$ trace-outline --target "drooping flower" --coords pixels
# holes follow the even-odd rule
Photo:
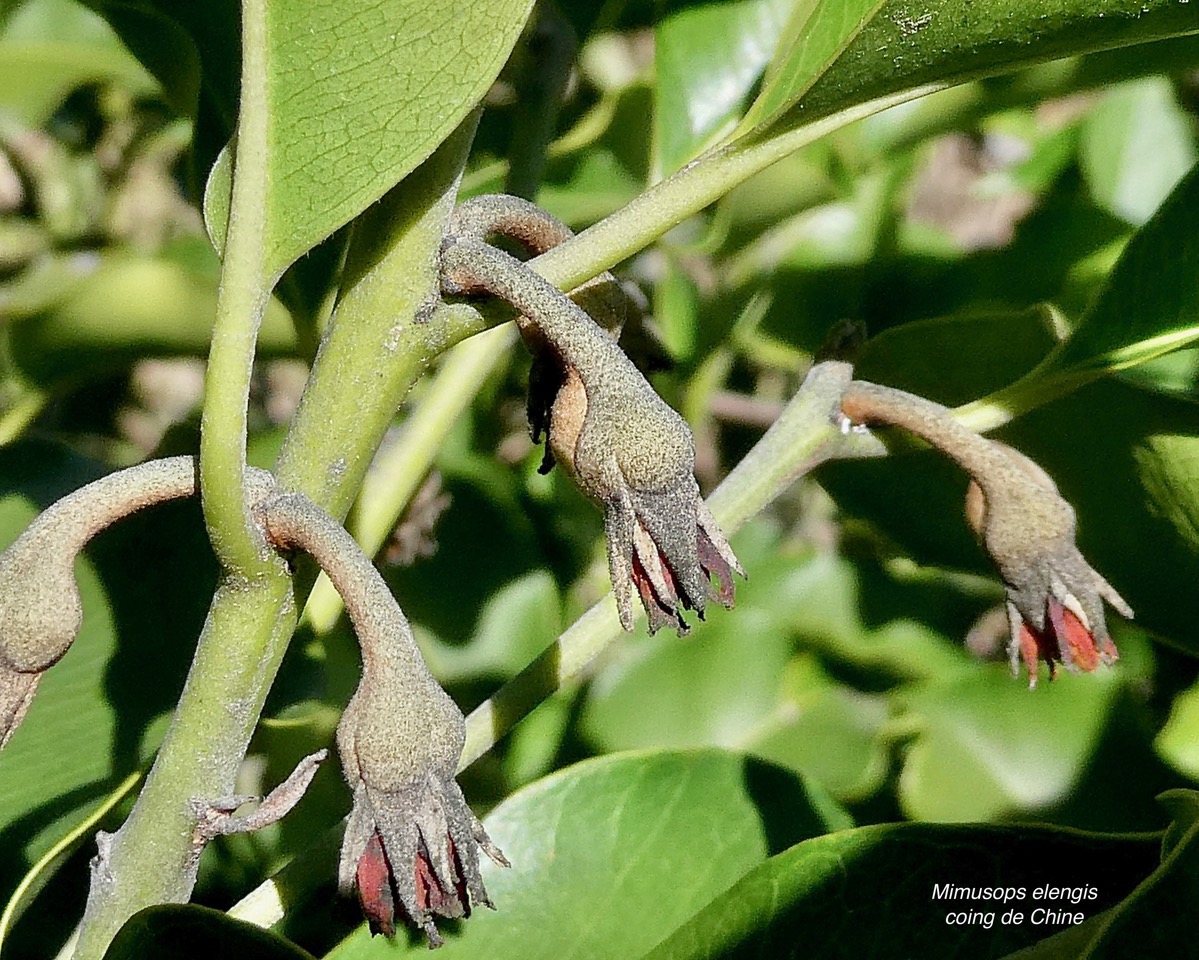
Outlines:
[[[76,557],[93,536],[128,514],[163,501],[192,495],[196,488],[196,464],[192,457],[173,457],[141,463],[93,481],[47,507],[0,556],[0,749],[7,743],[27,713],[43,673],[63,658],[81,629],[83,615],[82,602],[74,571]],[[264,484],[274,484],[268,473],[252,470],[246,475],[251,495],[261,494]]]
[[[1094,670],[1100,663],[1109,664],[1118,659],[1117,648],[1103,629],[1098,638],[1079,615],[1050,595],[1046,605],[1048,622],[1045,628],[1038,629],[1025,620],[1013,603],[1007,606],[1013,639],[1009,648],[1014,673],[1018,673],[1021,660],[1029,672],[1030,687],[1035,686],[1039,662],[1044,661],[1049,665],[1051,680],[1055,677],[1056,663],[1063,663],[1067,668],[1087,672]]]
[[[454,220],[442,252],[442,290],[451,295],[491,294],[507,301],[522,315],[521,328],[540,361],[528,409],[535,440],[546,433],[548,451],[587,495],[603,506],[610,572],[622,626],[634,629],[633,596],[638,594],[646,610],[651,632],[668,625],[686,633],[682,610],[691,608],[702,616],[709,598],[733,606],[733,572],[744,574],[727,541],[701,499],[694,476],[695,442],[685,422],[654,390],[605,329],[582,308],[518,260],[483,240],[489,232],[512,236],[528,248],[545,249],[548,243],[529,239],[540,235],[536,208],[512,198],[489,198],[487,204],[473,202]],[[552,223],[541,232],[558,238]]]
[[[339,882],[344,892],[357,888],[359,902],[374,934],[394,937],[397,919],[422,928],[433,947],[442,944],[433,917],[468,918],[475,903],[492,907],[481,878],[478,855],[480,848],[502,866],[509,865],[467,806],[456,783],[429,777],[425,782],[394,791],[376,790],[359,783],[342,850]]]
[[[462,717],[447,695],[430,696],[385,669],[364,671],[363,681],[338,726],[338,745],[345,775],[353,790],[353,804],[340,855],[339,884],[344,893],[355,889],[373,933],[394,936],[397,918],[423,929],[432,947],[442,944],[433,917],[459,918],[469,916],[474,904],[492,906],[480,874],[480,849],[502,866],[509,865],[466,803],[453,774],[462,749]],[[396,712],[396,699],[410,700],[414,691],[423,702]]]
[[[1010,636],[1009,655],[1014,673],[1018,673],[1022,661],[1029,673],[1030,687],[1036,684],[1039,661],[1048,663],[1052,679],[1060,662],[1069,670],[1088,672],[1119,658],[1106,626],[1104,600],[1127,618],[1134,616],[1131,607],[1107,581],[1088,564],[1076,545],[1076,518],[1074,509],[1061,497],[1053,480],[1033,461],[1008,446],[990,440],[992,447],[1011,467],[989,478],[986,494],[976,479],[967,495],[967,518],[998,568],[1005,585]]]
[[[946,408],[927,399],[881,385],[854,380],[842,394],[841,412],[850,424],[895,424],[923,438],[964,468],[972,479],[966,501],[967,518],[996,566],[1006,589],[1010,632],[1009,653],[1014,673],[1023,661],[1030,673],[1030,686],[1035,685],[1039,661],[1048,662],[1052,677],[1057,662],[1072,670],[1088,671],[1117,659],[1118,654],[1106,628],[1104,600],[1129,619],[1134,612],[1110,584],[1086,562],[1076,544],[1076,517],[1073,508],[1061,496],[1053,480],[1035,462],[1006,445],[980,436],[964,428]]]
[[[649,632],[653,634],[662,627],[672,627],[681,635],[689,630],[680,610],[696,610],[702,617],[707,601],[712,598],[729,610],[734,604],[733,572],[745,575],[723,534],[701,497],[692,476],[675,495],[668,498],[664,507],[657,498],[629,489],[628,501],[633,508],[632,545],[612,528],[622,524],[609,524],[609,564],[622,622],[628,630],[632,628],[631,588],[635,589],[647,614]],[[623,503],[613,508],[605,504],[606,511],[628,509]]]
[[[382,577],[341,524],[303,495],[286,493],[263,500],[254,511],[268,542],[282,549],[302,548],[314,557],[340,593],[358,638],[362,656],[362,677],[337,727],[337,744],[344,775],[352,791],[353,803],[340,854],[339,885],[346,894],[355,889],[373,932],[393,935],[397,918],[422,928],[434,946],[441,942],[433,917],[466,917],[475,903],[491,906],[480,872],[480,849],[504,867],[508,864],[467,805],[455,777],[465,741],[465,721],[460,709],[429,673],[406,618]]]

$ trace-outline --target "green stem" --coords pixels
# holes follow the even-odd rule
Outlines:
[[[376,555],[431,467],[435,457],[450,429],[470,404],[482,384],[515,343],[517,334],[514,325],[492,329],[454,347],[446,356],[435,376],[431,378],[418,406],[405,422],[398,440],[379,454],[363,482],[350,525],[351,533],[368,556]],[[305,618],[319,633],[330,630],[344,606],[340,594],[324,576],[316,584],[305,609]]]
[[[760,142],[747,139],[711,152],[645,192],[611,216],[528,263],[533,269],[560,289],[569,290],[636,253],[687,218],[701,210],[750,177],[803,146],[843,126],[884,109],[922,96],[942,88],[942,84],[930,84],[869,101]]]
[[[271,569],[262,541],[253,529],[245,502],[244,472],[247,429],[247,404],[257,334],[274,281],[265,275],[265,227],[267,188],[266,12],[264,0],[242,0],[243,50],[240,107],[232,196],[215,323],[207,368],[201,430],[201,499],[213,547],[225,570],[246,579]]]
[[[437,286],[436,256],[474,127],[473,117],[429,160],[358,221],[343,296],[328,328],[275,474],[281,488],[305,494],[334,517],[343,517],[403,395],[439,350],[480,328],[474,315],[447,311],[438,319],[414,322]],[[296,622],[296,609],[312,580],[303,580],[295,587],[277,560],[269,572],[248,582],[226,578],[217,590],[173,721],[131,815],[102,853],[89,896],[75,960],[99,960],[122,923],[139,909],[156,903],[185,901],[191,893],[195,870],[192,841],[194,818],[187,801],[233,794],[234,778]],[[354,430],[329,430],[330,423],[353,424]]]
[[[1068,395],[1106,374],[1107,370],[1086,370],[1061,374],[1042,375],[1034,371],[1027,376],[989,395],[955,409],[953,414],[958,423],[970,431],[984,433],[997,429],[1014,419],[1039,407]]]

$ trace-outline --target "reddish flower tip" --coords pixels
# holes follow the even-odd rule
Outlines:
[[[1044,660],[1049,666],[1051,680],[1056,678],[1056,664],[1061,663],[1071,670],[1079,672],[1092,672],[1101,664],[1109,664],[1118,659],[1117,649],[1109,637],[1103,635],[1097,645],[1095,635],[1075,612],[1050,595],[1046,602],[1046,625],[1040,629],[1024,620],[1016,610],[1012,609],[1013,624],[1019,623],[1014,632],[1011,652],[1013,671],[1018,671],[1018,664],[1021,659],[1029,672],[1030,688],[1035,687],[1039,663]]]
[[[356,882],[361,908],[368,921],[372,935],[381,934],[389,938],[395,936],[395,895],[391,885],[391,872],[380,837],[376,831],[370,838],[358,862],[356,872]]]

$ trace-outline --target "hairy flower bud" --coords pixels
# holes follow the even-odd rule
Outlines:
[[[442,252],[442,290],[449,295],[491,294],[506,300],[523,316],[522,326],[536,330],[537,350],[552,358],[556,372],[539,385],[553,395],[530,409],[548,406],[548,413],[532,419],[535,435],[544,427],[553,456],[587,495],[604,507],[610,573],[623,626],[633,629],[633,593],[640,595],[652,631],[665,624],[686,632],[681,608],[695,609],[702,616],[708,598],[729,606],[733,603],[732,571],[743,573],[728,543],[701,500],[694,476],[695,443],[685,422],[658,395],[610,336],[577,304],[516,259],[483,241],[480,234],[503,231],[515,221],[510,233],[526,245],[530,235],[542,236],[528,224],[537,220],[536,208],[510,198],[490,198],[486,205],[468,206],[453,222]],[[505,220],[507,206],[517,211]]]
[[[441,942],[432,917],[467,917],[474,902],[490,906],[479,868],[480,849],[502,865],[508,865],[469,808],[454,778],[464,743],[465,722],[461,712],[428,671],[403,614],[381,576],[344,528],[303,495],[283,494],[264,501],[255,512],[269,540],[279,548],[301,547],[315,558],[341,594],[360,643],[363,663],[362,679],[339,724],[337,740],[344,773],[354,798],[340,857],[339,884],[344,891],[357,887],[359,899],[373,931],[393,936],[397,914],[423,929],[434,946]]]
[[[81,628],[83,612],[73,567],[77,555],[94,535],[117,520],[151,504],[192,495],[197,487],[195,459],[186,456],[150,461],[109,475],[85,486],[49,506],[0,556],[0,748],[5,744],[23,718],[35,693],[40,675],[66,653]],[[250,471],[251,489],[261,493],[274,482],[263,471]]]
[[[1008,647],[1014,673],[1022,661],[1030,672],[1030,686],[1035,685],[1039,659],[1047,661],[1052,675],[1056,662],[1070,669],[1088,671],[1118,658],[1103,617],[1105,600],[1126,617],[1134,616],[1131,608],[1107,581],[1086,562],[1075,544],[1075,511],[1060,495],[1055,484],[1038,465],[1009,447],[974,434],[957,423],[947,409],[926,399],[887,387],[855,380],[844,391],[840,409],[849,422],[893,424],[918,435],[961,465],[973,480],[967,498],[967,517],[998,569],[1006,588],[1011,639]]]

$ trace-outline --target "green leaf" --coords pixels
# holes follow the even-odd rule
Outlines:
[[[166,905],[147,908],[132,916],[119,931],[104,955],[105,960],[144,960],[149,957],[170,957],[174,960],[212,960],[219,957],[237,957],[246,960],[312,960],[311,955],[278,936],[249,923],[232,919],[221,911],[193,905]]]
[[[788,615],[801,602],[804,574],[811,563],[790,561],[788,575],[780,576],[783,564],[773,563],[773,571],[758,561],[768,561],[770,548],[779,545],[766,526],[737,535],[733,544],[739,556],[755,573],[751,580],[738,586],[736,611],[713,610],[686,638],[663,634],[639,645],[598,676],[590,690],[582,721],[584,733],[605,751],[653,746],[687,747],[700,746],[745,747],[756,729],[774,715],[779,700],[781,677],[792,654],[793,635],[787,628]]]
[[[736,0],[688,7],[661,19],[655,27],[655,61],[656,81],[654,86],[655,180],[674,172],[730,126],[741,112],[743,102],[769,60],[795,0]]]
[[[1108,917],[1109,912],[1102,912],[1091,917],[1080,924],[1069,927],[1028,947],[1006,956],[1001,960],[1079,960],[1086,946]]]
[[[654,752],[614,755],[580,763],[517,792],[486,817],[487,830],[514,865],[509,871],[485,867],[485,881],[498,911],[477,913],[462,925],[460,935],[449,935],[441,956],[502,958],[638,957],[764,858],[796,841],[847,825],[847,817],[826,797],[781,770],[734,754],[709,751]],[[399,951],[362,929],[327,955],[334,960],[390,956]],[[409,948],[424,953],[424,943]]]
[[[942,87],[1074,54],[1139,43],[1199,31],[1199,10],[1175,0],[1146,0],[1133,6],[1125,0],[1046,0],[1033,6],[1018,0],[946,0],[932,7],[924,0],[888,0],[792,108],[775,122],[771,134],[825,117],[852,104],[861,104],[905,90]]]
[[[1194,780],[1199,781],[1199,684],[1195,684],[1174,697],[1168,720],[1158,733],[1155,740],[1155,748],[1162,757],[1175,768]]]
[[[1002,827],[901,824],[864,827],[806,841],[755,869],[646,956],[646,960],[759,957],[826,960],[868,957],[874,960],[926,957],[954,960],[1000,957],[1049,933],[1054,927],[1031,922],[1032,910],[1049,907],[1091,915],[1115,903],[1155,866],[1158,846],[1153,839],[1089,834],[1039,827]],[[936,885],[1013,888],[1011,898],[959,899],[936,898]],[[1081,899],[1077,904],[1037,894],[1037,888],[1045,885],[1095,891],[1095,899]],[[972,923],[949,924],[946,916],[976,910],[984,917]],[[1024,922],[1003,922],[1007,910],[1022,912]],[[1135,950],[1124,956],[1149,956]]]
[[[561,599],[553,578],[546,570],[535,570],[513,580],[497,589],[487,598],[478,614],[478,622],[474,635],[464,645],[453,645],[433,636],[420,636],[422,650],[434,675],[444,684],[483,677],[511,677],[533,659],[562,630]]]
[[[918,731],[905,753],[899,788],[901,802],[908,819],[953,822],[996,820],[1018,814],[1042,813],[1064,802],[1096,752],[1121,681],[1111,670],[1054,684],[1043,683],[1031,692],[1023,679],[1014,679],[1004,664],[951,682],[916,689],[901,697],[907,706],[898,723]]]
[[[1199,167],[1195,167],[1177,186],[1155,214],[1130,240],[1103,291],[1070,337],[1032,376],[1087,376],[1131,366],[1193,343],[1199,338],[1199,236],[1194,229],[1194,212],[1199,204]]]
[[[914,321],[886,330],[866,343],[855,367],[855,374],[866,380],[875,380],[920,393],[951,407],[965,403],[983,393],[993,391],[1040,363],[1058,342],[1053,330],[1062,322],[1059,314],[1049,304],[1039,304],[1028,309],[1016,311],[972,311]],[[945,363],[945,357],[954,357],[951,364]]]
[[[774,721],[758,731],[749,750],[752,754],[815,779],[841,801],[859,801],[871,797],[882,787],[890,768],[890,753],[885,731],[890,712],[886,699],[833,680],[813,656],[800,656],[789,664],[783,679],[783,696]]]
[[[370,205],[421,163],[467,116],[499,73],[532,7],[531,0],[482,0],[465,5],[449,0],[416,3],[400,0],[367,3],[326,0],[273,0],[264,6],[267,21],[263,52],[267,124],[266,272],[279,271]]]
[[[763,84],[762,90],[733,135],[768,126],[797,103],[884,5],[884,0],[798,0],[794,6]]]
[[[1080,162],[1096,199],[1108,210],[1136,225],[1145,223],[1197,159],[1195,137],[1190,119],[1177,102],[1173,85],[1165,77],[1152,77],[1119,86],[1107,94],[1097,108],[1089,114],[1084,124]]]
[[[71,0],[30,0],[19,7],[0,33],[0,111],[28,126],[39,126],[54,113],[68,94],[78,87],[93,83],[116,82],[138,95],[153,94],[156,86],[153,80],[124,47],[102,19]]]
[[[1195,823],[1195,807],[1198,796],[1192,791],[1176,790],[1158,798],[1177,816],[1163,847],[1161,865],[1124,900],[1106,914],[1076,931],[1067,939],[1064,934],[1004,960],[1122,960],[1127,957],[1167,957],[1186,956],[1194,951],[1195,925],[1192,905],[1199,886],[1199,823]]]
[[[88,805],[87,815],[77,815],[71,830],[54,842],[27,871],[0,914],[0,949],[6,945],[13,926],[58,870],[63,866],[66,859],[94,836],[102,821],[110,814],[114,807],[126,798],[141,781],[141,772],[130,775],[98,802]]]

